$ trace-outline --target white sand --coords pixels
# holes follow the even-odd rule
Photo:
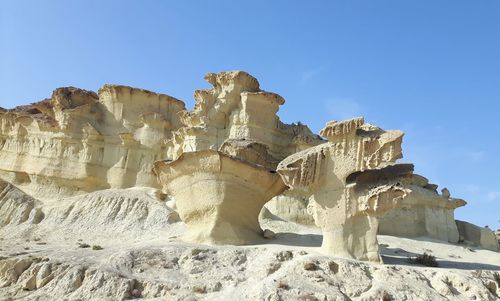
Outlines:
[[[157,199],[153,190],[142,189],[104,191],[59,202],[48,207],[40,205],[45,217],[37,224],[29,220],[19,223],[12,219],[0,229],[0,300],[116,300],[131,299],[133,291],[144,300],[384,300],[414,300],[469,300],[470,295],[476,295],[479,300],[499,300],[500,286],[494,279],[495,270],[500,272],[500,253],[430,240],[425,238],[413,239],[379,236],[385,265],[377,265],[321,255],[318,250],[322,240],[318,230],[284,222],[262,221],[262,226],[277,232],[276,238],[248,246],[220,246],[214,247],[182,243],[179,239],[185,228],[173,211]],[[409,264],[406,258],[425,252],[436,256],[440,267],[430,268]],[[8,207],[12,215],[12,208],[19,207],[17,215],[26,208],[12,203],[0,205],[0,217],[6,221],[6,215],[1,211]],[[103,246],[103,251],[79,247],[79,243]],[[315,270],[305,270],[304,263],[308,263]]]

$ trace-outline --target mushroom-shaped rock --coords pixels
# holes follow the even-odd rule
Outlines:
[[[407,191],[399,182],[399,176],[412,172],[413,166],[408,164],[392,165],[401,155],[402,131],[385,131],[379,128],[365,123],[361,117],[341,122],[329,122],[320,134],[330,141],[289,156],[278,165],[278,171],[288,186],[310,195],[308,209],[313,216],[317,225],[323,230],[322,252],[331,255],[377,262],[381,261],[376,235],[378,228],[378,218],[391,209],[399,206]]]
[[[246,244],[259,239],[262,233],[258,221],[258,215],[264,204],[272,198],[286,190],[286,186],[277,173],[262,166],[247,162],[213,150],[204,150],[184,153],[175,161],[160,161],[155,163],[154,170],[166,193],[170,194],[176,201],[177,210],[181,218],[187,225],[187,232],[183,240],[192,242],[211,244]]]

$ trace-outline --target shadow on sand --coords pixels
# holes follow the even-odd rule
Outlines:
[[[301,234],[285,232],[281,232],[276,234],[276,239],[270,241],[270,243],[274,244],[291,246],[306,247],[321,247],[322,241],[322,235],[316,234]]]
[[[286,246],[307,247],[321,247],[322,239],[322,235],[318,234],[301,234],[288,232],[276,233],[276,237],[277,238],[266,242],[269,243]],[[400,248],[388,248],[381,245],[380,249],[383,260],[385,264],[393,265],[408,266],[414,267],[418,265],[408,262],[408,258],[420,255],[416,253],[407,251]],[[461,261],[458,259],[455,261],[437,257],[436,260],[439,264],[439,268],[443,268],[467,270],[491,270],[500,271],[500,265],[496,265]],[[422,238],[421,238],[415,240],[427,240]]]
[[[409,257],[414,258],[421,254],[416,253],[407,251],[403,249],[397,248],[387,248],[381,247],[381,253],[383,260],[385,264],[397,265],[412,266],[420,266],[420,265],[409,262]],[[436,257],[436,261],[438,262],[440,268],[458,269],[465,270],[500,270],[500,265],[496,265],[470,262],[460,261],[460,258],[456,261],[444,259],[445,258]]]

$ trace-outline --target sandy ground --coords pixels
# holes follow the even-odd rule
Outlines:
[[[500,253],[420,238],[413,239],[379,236],[384,264],[373,264],[322,255],[319,251],[322,239],[319,230],[287,222],[266,220],[261,222],[262,227],[276,231],[275,239],[265,239],[250,246],[208,246],[183,243],[180,238],[186,229],[173,210],[156,199],[154,191],[143,189],[101,192],[66,200],[58,206],[41,206],[45,218],[36,223],[27,220],[16,224],[12,218],[6,223],[5,214],[1,214],[6,205],[0,205],[0,215],[4,218],[0,232],[0,300],[122,300],[139,298],[145,300],[468,300],[474,294],[478,300],[500,300]],[[408,262],[408,258],[425,252],[436,257],[440,267],[432,268],[415,265]],[[8,206],[12,217],[12,208],[23,207],[12,203]],[[103,250],[95,250],[91,246],[100,246]],[[20,209],[18,215],[27,214]]]

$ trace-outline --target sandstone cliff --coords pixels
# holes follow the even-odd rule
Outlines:
[[[0,177],[13,183],[40,198],[47,198],[56,195],[65,196],[107,188],[123,188],[137,186],[159,187],[151,171],[152,165],[156,160],[167,159],[164,140],[172,137],[171,131],[181,126],[177,112],[184,110],[184,103],[172,97],[126,86],[105,85],[96,93],[71,87],[55,89],[50,99],[9,110],[0,111]]]
[[[183,102],[169,96],[129,87],[106,85],[96,93],[71,87],[56,89],[50,99],[12,109],[0,109],[0,300],[124,300],[135,298],[171,300],[472,300],[472,296],[485,300],[498,300],[500,293],[500,256],[493,231],[454,219],[454,210],[466,202],[452,197],[447,189],[437,192],[437,186],[412,173],[413,165],[395,163],[402,155],[402,131],[387,131],[364,122],[363,118],[328,122],[320,133],[327,142],[301,124],[283,124],[276,114],[285,100],[277,94],[264,91],[254,77],[242,71],[208,73],[206,79],[214,88],[195,91],[196,105],[192,111],[186,110]],[[408,259],[424,253],[434,256],[439,267],[423,267]],[[273,200],[257,219],[265,202],[274,196]],[[358,260],[366,260],[386,263],[382,265]],[[253,244],[243,248],[234,244]],[[310,227],[311,221],[320,228]]]

